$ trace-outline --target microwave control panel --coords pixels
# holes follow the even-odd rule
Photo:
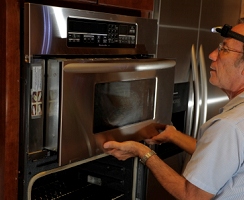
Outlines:
[[[94,20],[88,19],[68,17],[67,22],[67,47],[90,47],[97,48],[95,47],[102,48],[135,48],[137,40],[137,23],[123,23],[111,21]]]

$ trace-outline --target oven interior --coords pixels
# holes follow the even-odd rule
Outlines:
[[[107,156],[102,158],[74,167],[44,176],[36,180],[32,186],[31,195],[31,200],[48,199],[60,199],[58,200],[82,199],[91,200],[100,199],[100,198],[109,200],[116,199],[120,200],[125,199],[130,199],[132,198],[133,174],[133,169],[134,159],[129,159],[125,161],[119,161],[111,156]]]

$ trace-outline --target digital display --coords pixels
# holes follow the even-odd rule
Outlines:
[[[105,23],[100,23],[89,20],[82,20],[70,19],[69,22],[68,31],[76,32],[89,33],[93,33],[106,34],[107,32],[107,24]]]
[[[93,132],[97,133],[109,130],[127,125],[132,124],[151,119],[153,119],[154,115],[154,103],[155,97],[156,79],[142,79],[144,80],[123,81],[119,82],[99,83],[95,85],[94,111]]]

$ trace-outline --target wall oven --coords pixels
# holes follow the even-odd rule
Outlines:
[[[144,129],[155,123],[170,123],[171,118],[174,82],[174,69],[175,61],[167,59],[155,59],[157,21],[149,19],[117,15],[58,7],[26,3],[24,9],[24,63],[22,67],[22,98],[20,148],[20,195],[20,199],[127,199],[146,199],[147,171],[136,159],[130,159],[126,161],[119,161],[114,158],[103,153],[102,145],[105,141],[112,140],[122,141],[127,140],[136,140],[141,143],[146,136]]]

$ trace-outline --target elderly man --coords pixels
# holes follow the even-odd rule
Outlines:
[[[132,141],[128,141],[120,143],[113,141],[109,141],[104,144],[105,151],[121,160],[124,160],[130,157],[139,157],[151,171],[163,187],[177,199],[188,200],[194,199],[198,200],[217,199],[226,199],[231,200],[244,199],[244,103],[244,43],[237,37],[227,36],[209,56],[212,61],[211,66],[211,75],[209,80],[211,84],[216,86],[223,90],[229,98],[229,102],[222,108],[221,113],[208,121],[201,127],[200,132],[201,137],[198,141],[176,130],[173,126],[167,125],[164,131],[150,139],[146,142],[153,143],[172,142],[179,146],[192,155],[191,159],[187,165],[182,177],[160,159],[149,147],[138,142]],[[244,23],[234,26],[230,31],[244,36]]]

